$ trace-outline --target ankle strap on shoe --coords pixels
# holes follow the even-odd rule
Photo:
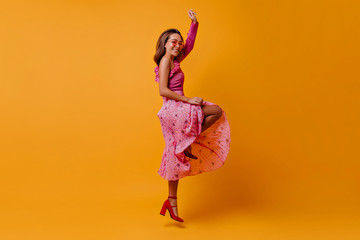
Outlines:
[[[172,198],[177,199],[177,197],[175,196],[168,196],[168,198]]]

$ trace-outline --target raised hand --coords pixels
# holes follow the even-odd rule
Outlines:
[[[197,15],[192,9],[188,11],[188,14],[190,18],[192,21],[192,22],[196,23],[197,22],[197,18],[194,16]]]

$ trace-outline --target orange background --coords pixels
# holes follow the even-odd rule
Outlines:
[[[315,239],[359,239],[360,208],[359,171],[359,85],[359,3],[355,1],[309,1],[251,0],[213,2],[205,1],[107,1],[94,0],[21,1],[0,2],[0,182],[1,239],[170,239]],[[191,97],[197,96],[221,106],[227,114],[232,134],[231,148],[225,165],[217,170],[180,180],[178,194],[179,214],[186,221],[182,224],[158,214],[167,194],[167,182],[157,174],[165,144],[156,114],[163,105],[155,78],[153,57],[157,38],[167,28],[178,28],[185,39],[191,20],[186,13],[191,8],[198,14],[199,27],[194,49],[181,66],[185,74],[184,95]]]

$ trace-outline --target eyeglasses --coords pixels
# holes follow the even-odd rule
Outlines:
[[[172,39],[173,40],[167,40],[171,42],[171,44],[175,47],[178,43],[180,48],[181,46],[181,48],[184,47],[184,43],[182,42],[180,42],[176,40]]]

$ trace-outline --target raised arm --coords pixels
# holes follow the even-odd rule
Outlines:
[[[183,48],[184,53],[182,57],[183,58],[178,59],[179,62],[183,61],[188,54],[190,53],[194,46],[196,36],[199,23],[198,21],[192,21],[190,27],[190,28],[187,34],[187,38],[185,42],[184,49]]]

